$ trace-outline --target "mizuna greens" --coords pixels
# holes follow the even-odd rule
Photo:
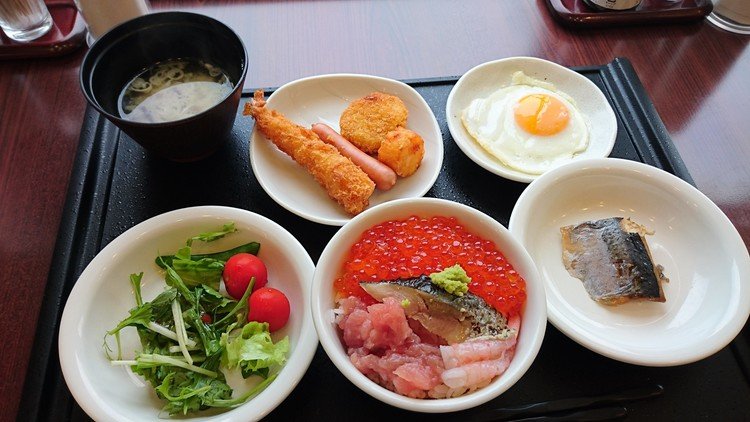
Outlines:
[[[254,242],[226,251],[204,255],[191,255],[191,246],[194,241],[211,242],[236,231],[233,222],[214,232],[203,233],[187,240],[186,245],[175,254],[157,257],[156,262],[165,272],[166,289],[150,302],[142,302],[141,287],[143,273],[131,274],[130,279],[137,305],[129,311],[129,315],[105,335],[105,352],[113,365],[130,366],[133,372],[142,376],[155,388],[157,396],[166,401],[163,410],[171,415],[188,413],[211,408],[228,408],[242,404],[260,392],[275,379],[279,368],[284,364],[289,350],[288,336],[274,344],[267,323],[247,322],[248,298],[253,289],[254,279],[250,283],[239,302],[224,296],[218,291],[225,262],[232,255],[242,252],[257,254],[260,246]],[[223,371],[239,370],[244,378],[259,376],[264,380],[249,391],[237,397],[232,398],[232,389],[227,383]],[[133,359],[123,359],[120,341],[120,331],[126,327],[135,327],[142,346]],[[115,358],[107,340],[111,335],[115,338],[117,350]]]

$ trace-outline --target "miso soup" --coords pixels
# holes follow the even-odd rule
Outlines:
[[[222,101],[234,88],[223,70],[209,63],[194,59],[175,59],[156,64],[134,77],[125,87],[121,93],[118,102],[120,116],[127,120],[148,123],[157,123],[168,122],[187,118],[207,110]]]

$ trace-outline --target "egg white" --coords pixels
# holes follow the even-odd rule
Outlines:
[[[484,149],[507,166],[525,173],[537,175],[568,161],[588,147],[589,141],[589,129],[586,120],[566,94],[554,90],[554,86],[546,82],[538,81],[521,74],[521,78],[514,77],[514,81],[522,80],[524,84],[512,85],[498,90],[485,99],[474,99],[463,112],[461,118],[465,128]],[[557,99],[565,105],[569,112],[570,120],[564,129],[556,134],[547,136],[533,135],[517,125],[514,115],[514,106],[521,98],[532,94],[543,94]]]

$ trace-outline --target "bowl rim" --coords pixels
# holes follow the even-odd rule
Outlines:
[[[517,170],[511,169],[500,163],[494,164],[475,153],[468,147],[467,143],[472,142],[476,143],[475,139],[467,139],[460,133],[459,123],[451,116],[450,112],[456,96],[469,78],[478,73],[498,65],[515,62],[533,62],[539,65],[553,68],[574,78],[598,97],[606,107],[609,117],[614,124],[614,129],[608,137],[600,141],[605,147],[605,157],[609,155],[613,149],[616,141],[618,131],[617,126],[617,117],[603,92],[589,79],[575,71],[552,61],[536,57],[526,56],[514,56],[486,62],[475,66],[462,75],[451,90],[448,97],[445,108],[446,121],[452,138],[462,152],[475,163],[486,170],[503,178],[523,183],[530,183],[542,175],[528,174]],[[573,161],[578,161],[582,159],[574,157]],[[495,160],[498,158],[489,157]]]
[[[472,408],[494,399],[509,389],[526,373],[538,354],[545,334],[547,318],[545,292],[536,267],[524,247],[502,224],[478,210],[467,205],[448,200],[436,198],[405,198],[384,203],[367,210],[354,218],[336,233],[320,255],[313,280],[311,298],[313,318],[320,342],[328,357],[344,376],[361,390],[384,403],[406,410],[429,413],[453,412]],[[323,279],[321,262],[330,262],[334,259],[332,245],[343,242],[348,237],[355,239],[366,229],[382,220],[371,222],[372,216],[402,207],[416,206],[416,214],[420,214],[419,206],[429,205],[454,210],[481,221],[481,224],[489,224],[507,240],[522,262],[516,262],[516,268],[522,265],[528,267],[528,272],[523,276],[528,282],[533,279],[536,283],[536,295],[528,297],[522,316],[523,332],[535,333],[528,347],[528,354],[514,373],[492,389],[492,384],[464,396],[434,400],[410,398],[388,390],[368,378],[355,368],[346,354],[340,351],[341,342],[338,336],[326,336],[326,326],[330,323],[328,315],[334,304],[323,304],[320,299],[322,289],[332,288],[330,279]],[[540,313],[534,317],[525,311],[532,300]],[[494,380],[493,383],[502,379],[504,374]],[[421,212],[425,215],[437,215],[429,212]]]
[[[311,271],[315,268],[311,258],[299,241],[288,231],[277,223],[259,214],[247,210],[224,206],[195,206],[166,212],[147,219],[122,233],[101,249],[82,272],[67,298],[60,322],[57,345],[60,365],[64,380],[75,400],[88,415],[96,420],[130,420],[128,416],[118,413],[89,394],[91,387],[79,376],[83,370],[76,360],[76,347],[60,333],[75,331],[75,326],[84,315],[82,311],[83,305],[90,302],[94,293],[92,288],[102,283],[94,275],[97,268],[106,264],[113,252],[130,243],[137,243],[140,236],[164,226],[164,222],[194,219],[198,220],[213,216],[227,218],[272,232],[283,239],[284,247],[294,249],[294,254],[300,265]],[[309,280],[300,280],[299,284],[302,292],[302,313],[306,313],[307,317],[303,318],[299,337],[293,345],[294,361],[289,359],[281,370],[288,368],[288,379],[275,380],[285,382],[279,394],[265,401],[260,412],[252,411],[242,415],[228,415],[234,410],[245,408],[256,409],[251,400],[239,406],[214,415],[206,415],[194,414],[194,418],[207,418],[218,421],[230,421],[240,417],[251,419],[259,419],[271,412],[291,393],[306,372],[316,352],[318,341],[317,333],[310,318],[309,297],[311,292]]]
[[[373,80],[397,85],[413,94],[423,108],[428,111],[432,128],[440,138],[436,144],[438,151],[434,152],[438,158],[436,169],[421,189],[414,196],[407,198],[400,198],[388,201],[386,203],[404,199],[411,199],[424,196],[434,185],[441,171],[444,158],[444,148],[440,126],[434,113],[422,95],[413,87],[404,82],[395,79],[367,74],[351,73],[332,73],[328,74],[314,75],[291,81],[275,89],[266,101],[269,102],[279,92],[295,87],[296,85],[330,79]],[[333,226],[343,226],[354,218],[350,216],[344,221],[337,218],[328,218],[310,214],[288,204],[280,199],[275,190],[269,188],[264,178],[256,177],[262,188],[275,202],[288,211],[304,219],[318,223]],[[258,133],[257,126],[254,125],[250,137],[250,163],[254,174],[258,174],[256,161],[253,157],[254,140],[256,136],[264,136]],[[370,206],[365,211],[374,207]]]
[[[79,73],[79,84],[84,97],[90,105],[107,118],[117,124],[125,124],[133,127],[144,128],[150,128],[167,127],[197,120],[213,110],[239,91],[243,91],[248,68],[248,56],[247,49],[242,39],[234,30],[224,23],[207,15],[190,12],[178,11],[163,11],[150,13],[136,17],[116,25],[96,40],[89,48],[81,62]],[[182,24],[176,19],[187,19],[191,20],[191,24],[201,21],[207,22],[226,30],[242,48],[243,58],[241,66],[241,73],[236,83],[228,93],[215,105],[197,114],[182,119],[163,122],[150,123],[128,120],[107,111],[101,106],[93,94],[91,83],[93,75],[93,67],[99,60],[101,56],[113,48],[124,38],[143,29],[142,25],[149,27]],[[172,18],[176,21],[166,22],[159,22],[158,19]],[[88,75],[83,73],[87,68],[92,68]],[[128,32],[119,34],[124,31]]]
[[[639,176],[639,180],[646,180],[676,187],[681,196],[689,197],[701,207],[705,207],[717,220],[724,240],[729,243],[731,249],[737,250],[739,280],[750,279],[750,255],[741,237],[729,219],[717,205],[693,185],[666,171],[644,163],[618,158],[590,158],[565,164],[549,171],[531,183],[520,196],[512,212],[509,225],[511,231],[521,243],[525,244],[528,223],[527,219],[528,211],[544,193],[547,189],[563,181],[568,182],[580,176],[596,174]],[[578,332],[574,325],[568,324],[563,312],[550,305],[548,294],[547,305],[548,320],[568,337],[586,348],[609,358],[627,363],[655,367],[675,366],[692,363],[713,355],[732,341],[739,333],[747,321],[750,314],[750,295],[740,296],[735,318],[724,325],[711,336],[712,341],[704,341],[699,349],[692,349],[678,355],[656,355],[646,356],[629,352],[592,339]],[[547,290],[546,277],[540,279]],[[537,261],[537,266],[543,265]]]

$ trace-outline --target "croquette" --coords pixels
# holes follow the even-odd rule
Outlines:
[[[417,171],[423,158],[425,153],[424,140],[416,133],[408,129],[398,126],[395,130],[388,132],[378,151],[377,159],[390,167],[399,177],[407,177]]]
[[[402,100],[395,96],[378,92],[373,92],[365,97],[355,100],[345,109],[340,118],[341,135],[365,153],[376,154],[387,134],[397,128],[406,124],[408,111]]]

